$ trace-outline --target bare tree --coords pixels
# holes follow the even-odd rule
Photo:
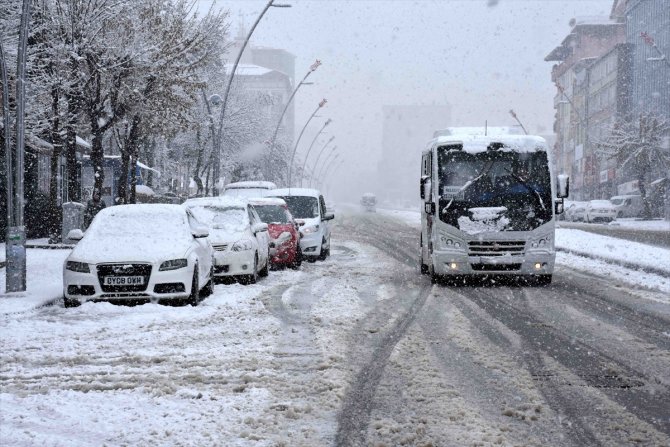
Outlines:
[[[651,217],[651,207],[647,194],[647,178],[654,168],[667,173],[670,168],[670,148],[668,144],[670,137],[670,123],[667,118],[652,114],[641,114],[638,121],[623,121],[616,124],[611,130],[609,137],[604,141],[597,143],[599,154],[608,159],[616,160],[620,169],[629,169],[638,181],[638,186],[644,205],[644,217]]]

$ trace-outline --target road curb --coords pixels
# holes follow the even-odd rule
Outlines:
[[[659,275],[665,277],[670,277],[670,271],[649,266],[642,265],[630,262],[622,261],[603,256],[596,255],[578,250],[561,248],[557,247],[556,251],[575,255],[601,261],[630,269]]]

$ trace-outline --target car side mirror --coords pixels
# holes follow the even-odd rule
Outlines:
[[[268,231],[268,224],[266,223],[257,223],[252,227],[252,231],[255,235],[256,234],[260,232]]]
[[[83,231],[80,229],[73,229],[69,231],[67,235],[67,239],[74,241],[78,241],[82,239],[84,235]]]
[[[324,221],[326,221],[333,220],[335,216],[334,215],[333,213],[325,213],[322,219]]]
[[[192,234],[194,238],[205,238],[209,236],[209,228],[205,226],[197,226],[192,230]]]
[[[565,210],[564,209],[564,202],[562,198],[557,200],[554,203],[555,210],[554,210],[556,215],[562,214]]]
[[[558,182],[558,186],[557,197],[560,198],[567,198],[569,195],[569,176],[565,174],[559,174],[557,177]]]
[[[424,203],[424,210],[426,214],[433,215],[435,212],[435,203],[433,202],[426,202],[428,203]]]
[[[429,176],[425,175],[421,177],[420,182],[420,198],[422,199],[426,199],[430,194],[430,187],[431,185]]]

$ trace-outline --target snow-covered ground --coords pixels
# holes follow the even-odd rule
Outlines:
[[[563,265],[619,280],[631,285],[646,287],[670,294],[670,250],[668,249],[592,233],[576,229],[558,228],[556,232],[556,248],[560,250],[557,254],[556,260],[559,265]],[[378,212],[395,218],[419,229],[421,224],[419,211],[388,209],[378,209]],[[630,228],[645,230],[661,230],[668,229],[665,221],[640,221],[633,219],[620,219],[621,225]],[[668,274],[645,273],[642,269],[650,267]],[[669,294],[666,302],[670,302]]]
[[[333,256],[325,262],[305,263],[300,271],[275,271],[255,285],[216,284],[214,294],[195,307],[174,307],[149,304],[131,307],[92,302],[68,310],[60,305],[35,307],[58,299],[62,285],[62,263],[69,250],[28,250],[28,291],[20,294],[0,294],[0,445],[18,446],[151,445],[308,446],[332,444],[338,410],[351,373],[346,359],[348,334],[385,285],[377,269],[391,270],[376,250],[350,241],[333,246]],[[356,284],[342,280],[342,268],[356,279]],[[4,276],[0,284],[4,292]]]

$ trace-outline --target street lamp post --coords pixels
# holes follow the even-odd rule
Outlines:
[[[645,42],[649,46],[650,46],[655,50],[659,57],[653,58],[648,58],[647,61],[664,61],[667,66],[670,67],[670,60],[666,56],[660,49],[656,44],[653,38],[646,32],[641,32],[640,36]]]
[[[309,186],[311,187],[312,185],[312,181],[315,177],[316,176],[318,163],[321,157],[325,150],[332,141],[334,141],[335,137],[333,135],[323,146],[319,152],[316,161],[312,170],[312,178],[310,178]],[[333,150],[335,149],[334,147]]]
[[[269,145],[272,150],[273,149],[277,134],[282,122],[282,120],[298,90],[305,82],[309,75],[312,73],[323,63],[318,59],[311,65],[309,70],[303,78],[297,85],[288,99],[286,104],[279,118],[278,122],[271,139]]]
[[[517,116],[513,109],[510,109],[509,113],[517,122],[521,127],[525,134],[528,135],[528,133],[527,131]]]
[[[319,110],[321,108],[325,106],[328,101],[324,98],[319,103],[317,107],[314,111],[310,116],[303,127],[295,144],[292,152],[288,168],[288,187],[291,188],[291,181],[292,167],[297,148],[300,141],[309,123],[314,117]]]
[[[287,8],[292,6],[287,4],[274,4],[274,0],[269,0],[268,2],[255,21],[245,39],[234,63],[226,88],[222,102],[217,131],[214,141],[214,161],[212,173],[213,196],[218,196],[219,193],[218,186],[220,175],[221,153],[223,126],[226,108],[228,101],[230,91],[235,74],[243,53],[252,35],[260,21],[270,7],[278,7]]]
[[[331,119],[328,119],[323,125],[319,132],[316,134],[309,147],[305,156],[304,162],[302,168],[302,173],[300,181],[301,188],[302,186],[305,175],[305,171],[307,163],[308,157],[313,146],[317,139],[321,134],[324,130],[332,121]]]
[[[13,158],[11,148],[6,154],[7,186],[7,223],[6,246],[6,292],[18,292],[26,290],[26,261],[24,211],[24,186],[25,102],[26,52],[31,10],[31,0],[24,0],[22,8],[17,56],[16,101],[16,142],[15,154]],[[6,66],[3,74],[6,79]]]
[[[330,168],[332,167],[332,169],[328,169],[326,171],[324,174],[323,179],[324,184],[323,185],[324,190],[326,187],[326,180],[330,174],[333,174],[338,171],[343,164],[344,164],[344,160],[341,160],[339,163],[335,164],[331,164]]]

